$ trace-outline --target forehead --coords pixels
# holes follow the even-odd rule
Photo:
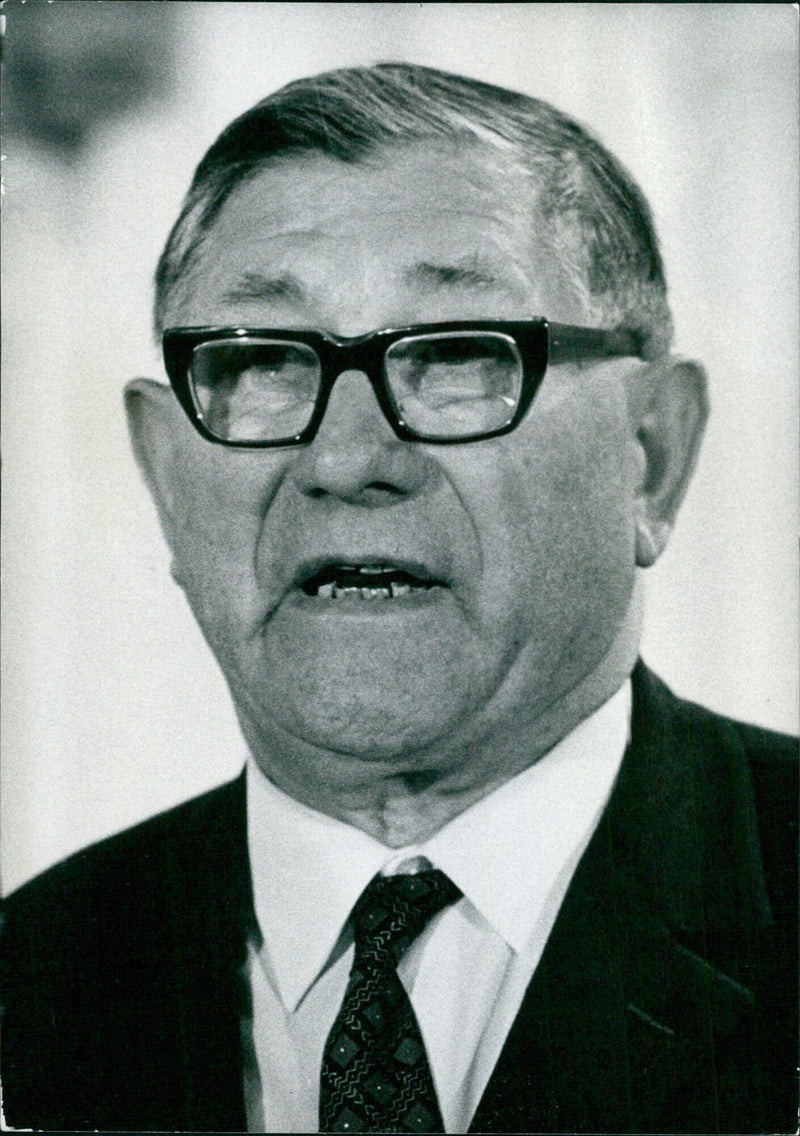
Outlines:
[[[349,164],[321,155],[294,157],[262,169],[234,191],[202,243],[194,265],[168,316],[168,324],[245,322],[259,307],[266,314],[296,316],[298,320],[335,323],[350,317],[365,324],[353,333],[400,319],[418,320],[415,308],[424,305],[427,319],[477,315],[547,315],[562,319],[567,290],[543,227],[536,222],[536,189],[521,171],[481,150],[456,150],[452,147],[417,146],[392,149],[364,164]]]

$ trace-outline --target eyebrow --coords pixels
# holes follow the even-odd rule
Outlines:
[[[417,262],[403,273],[405,283],[433,290],[452,288],[481,289],[500,283],[495,275],[472,259],[468,262],[440,264],[424,261]],[[239,279],[221,298],[227,303],[269,301],[286,301],[296,304],[303,304],[307,298],[306,290],[296,276],[290,273],[282,273],[273,277],[254,271],[246,271]]]
[[[305,290],[296,277],[289,273],[272,277],[256,272],[245,272],[235,285],[224,293],[222,298],[224,302],[231,303],[246,301],[280,300],[303,304],[306,298]]]
[[[489,271],[478,264],[474,259],[467,263],[439,264],[423,261],[417,263],[407,270],[404,276],[407,283],[421,285],[432,289],[447,288],[483,288],[498,284],[497,278]]]

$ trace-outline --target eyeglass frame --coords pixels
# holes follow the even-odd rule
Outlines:
[[[397,436],[404,441],[448,445],[480,441],[510,433],[519,425],[530,407],[550,364],[622,357],[643,357],[644,335],[629,328],[606,330],[550,322],[541,317],[522,321],[494,320],[454,321],[380,329],[354,338],[342,337],[315,329],[269,329],[234,326],[177,327],[165,330],[162,337],[163,362],[174,393],[194,428],[206,441],[234,448],[259,449],[282,448],[310,443],[320,428],[335,381],[345,371],[356,370],[366,374],[383,414]],[[404,423],[393,403],[383,363],[387,349],[398,340],[412,336],[467,332],[498,333],[514,340],[522,365],[522,382],[516,409],[508,423],[494,429],[461,436],[422,435]],[[211,341],[240,339],[262,339],[301,344],[314,350],[320,363],[319,387],[311,417],[303,430],[284,439],[248,440],[222,438],[208,430],[191,391],[190,367],[194,348]]]

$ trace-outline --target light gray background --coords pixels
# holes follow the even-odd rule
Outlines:
[[[454,70],[546,98],[591,126],[634,173],[654,207],[665,255],[681,353],[702,359],[709,370],[713,415],[699,470],[668,554],[650,574],[644,657],[679,691],[720,711],[785,730],[796,727],[797,687],[798,168],[797,13],[794,6],[733,4],[357,4],[169,3],[176,64],[166,94],[111,120],[101,115],[79,157],[68,159],[11,132],[5,138],[4,305],[3,885],[6,891],[68,852],[236,774],[245,752],[223,682],[174,584],[153,513],[128,452],[120,397],[123,380],[141,373],[164,377],[149,333],[150,274],[194,166],[219,129],[251,103],[294,77],[341,65],[400,58]],[[9,54],[25,8],[6,3]],[[91,40],[93,4],[80,4]],[[155,5],[149,5],[154,37],[162,33]],[[59,0],[52,19],[74,2]]]

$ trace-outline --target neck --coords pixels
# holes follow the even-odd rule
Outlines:
[[[435,752],[404,754],[382,761],[324,750],[295,738],[250,729],[242,719],[243,732],[260,769],[279,788],[303,804],[361,830],[392,849],[424,842],[466,809],[542,758],[563,738],[613,696],[630,675],[637,656],[641,618],[641,593],[637,586],[626,623],[599,664],[572,684],[563,694],[535,714],[498,714],[471,735],[453,738]]]

